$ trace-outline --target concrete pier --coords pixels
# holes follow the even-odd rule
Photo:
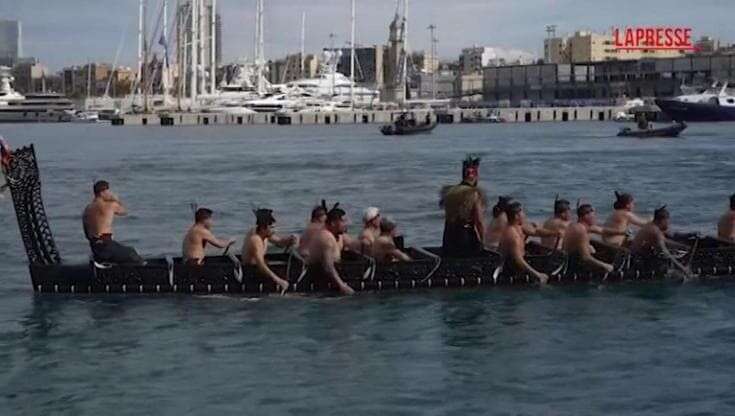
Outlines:
[[[142,125],[157,126],[254,125],[334,125],[357,124],[385,124],[393,121],[404,111],[398,110],[356,110],[354,111],[322,112],[303,112],[283,114],[262,113],[238,115],[219,113],[179,113],[157,114],[125,114],[111,123],[117,126],[138,126]],[[608,106],[597,107],[543,107],[521,108],[479,109],[454,109],[436,113],[437,120],[443,124],[457,124],[476,116],[486,117],[491,114],[497,114],[503,121],[511,123],[538,122],[609,121],[623,108]],[[419,121],[426,118],[428,110],[410,110]]]

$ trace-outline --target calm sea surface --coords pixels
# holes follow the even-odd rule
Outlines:
[[[32,292],[12,206],[7,194],[0,204],[0,414],[122,415],[363,414],[734,414],[735,405],[735,282],[633,284],[514,290],[471,290],[391,295],[365,294],[348,299],[304,297],[250,299],[226,297],[152,296],[40,296]],[[668,203],[676,228],[710,232],[735,187],[735,124],[694,124],[678,140],[643,140],[614,138],[618,125],[607,123],[439,126],[431,136],[386,139],[372,126],[150,128],[67,125],[0,125],[0,133],[15,146],[35,142],[40,162],[46,207],[57,243],[66,261],[84,261],[88,255],[79,218],[95,180],[107,178],[132,213],[117,222],[116,235],[148,257],[177,253],[191,216],[190,203],[214,208],[218,235],[241,237],[253,222],[252,207],[275,208],[280,232],[296,232],[304,226],[310,207],[322,198],[343,203],[356,223],[364,207],[375,204],[397,220],[410,244],[439,244],[443,214],[437,209],[437,189],[458,180],[461,160],[468,151],[482,154],[481,182],[492,197],[508,193],[524,202],[530,217],[540,220],[548,216],[556,193],[573,201],[580,197],[597,205],[601,220],[610,212],[613,189],[635,193],[640,212]]]

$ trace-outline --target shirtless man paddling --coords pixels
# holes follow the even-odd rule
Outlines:
[[[399,261],[411,261],[411,257],[396,247],[394,240],[396,236],[396,226],[394,222],[389,219],[385,218],[381,220],[380,227],[381,235],[374,241],[372,255],[378,263],[384,264]]]
[[[123,264],[144,264],[143,260],[133,248],[125,246],[113,240],[113,223],[115,216],[127,216],[127,210],[116,195],[111,192],[109,183],[105,181],[98,181],[93,185],[94,199],[85,209],[83,213],[83,222],[85,235],[90,244],[95,261]]]
[[[328,211],[325,226],[314,238],[309,248],[309,257],[307,260],[308,273],[314,280],[321,280],[325,279],[333,284],[343,295],[350,295],[354,294],[354,290],[342,280],[336,268],[336,264],[341,260],[341,253],[344,247],[343,242],[341,237],[346,233],[348,223],[346,217],[346,212],[339,207],[339,202],[333,208]]]
[[[670,224],[670,214],[665,206],[654,211],[654,220],[644,225],[637,234],[631,244],[630,250],[633,255],[638,257],[644,261],[650,258],[663,257],[671,261],[674,266],[685,274],[690,275],[689,269],[680,262],[672,255],[667,246],[666,237]]]
[[[732,242],[735,242],[735,194],[730,196],[730,209],[723,214],[720,218],[718,224],[718,238]]]
[[[593,256],[594,250],[590,242],[590,233],[594,233],[603,234],[602,229],[596,225],[595,209],[589,204],[582,204],[577,209],[578,223],[570,224],[566,229],[564,239],[563,250],[569,255],[569,270],[580,271],[588,268],[600,270],[609,273],[613,271],[613,266],[597,259]]]
[[[317,206],[312,209],[310,221],[306,228],[302,234],[300,239],[298,253],[305,258],[310,254],[308,249],[312,240],[324,227],[326,220],[327,209],[325,201],[322,201],[322,205]]]
[[[554,215],[543,224],[543,228],[553,232],[562,234],[560,237],[551,235],[542,237],[541,240],[541,245],[548,248],[556,250],[560,249],[563,245],[564,239],[563,234],[571,223],[571,213],[570,202],[566,200],[556,197],[554,204]]]
[[[195,266],[199,266],[204,263],[205,255],[205,250],[208,244],[218,248],[226,248],[234,244],[235,239],[221,240],[215,237],[211,230],[213,225],[212,216],[213,212],[206,208],[199,208],[195,214],[195,222],[189,229],[184,237],[182,250],[184,262],[188,265]]]
[[[613,205],[614,211],[607,220],[604,225],[606,228],[623,232],[627,231],[630,224],[640,227],[644,226],[649,220],[640,217],[633,213],[635,206],[635,200],[631,194],[623,193],[619,193],[615,191],[616,200]],[[620,246],[625,242],[626,234],[621,235],[603,235],[603,241],[609,244]]]
[[[522,273],[526,272],[543,284],[547,283],[549,276],[533,268],[525,259],[525,241],[526,237],[523,229],[524,217],[524,212],[520,203],[514,202],[509,205],[506,210],[506,214],[508,218],[508,225],[505,230],[500,245],[500,251],[505,259],[503,268],[506,273],[514,274],[518,272]]]
[[[242,260],[244,264],[255,266],[259,273],[273,281],[284,292],[288,289],[289,283],[285,280],[274,273],[267,264],[266,257],[269,242],[284,249],[298,244],[298,237],[294,235],[287,237],[282,237],[275,235],[273,225],[276,221],[272,214],[273,211],[268,209],[259,209],[255,211],[256,221],[256,227],[250,230],[247,234],[244,241],[242,253]]]

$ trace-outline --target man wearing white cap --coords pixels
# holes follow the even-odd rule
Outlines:
[[[375,241],[380,235],[380,230],[381,216],[380,209],[376,207],[368,207],[363,214],[363,229],[359,237],[360,244],[362,253],[370,255],[372,252],[372,248]]]

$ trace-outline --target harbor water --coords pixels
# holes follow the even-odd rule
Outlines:
[[[35,295],[32,290],[12,204],[7,193],[0,203],[0,414],[110,415],[375,414],[730,414],[735,412],[735,281],[636,283],[526,289],[492,289],[357,295],[351,298],[318,297],[130,296]],[[2,125],[0,132],[14,147],[34,142],[39,159],[46,207],[54,237],[66,262],[85,261],[89,256],[79,217],[95,180],[106,179],[128,207],[131,215],[116,222],[117,239],[133,245],[145,256],[178,255],[194,203],[214,209],[216,235],[241,238],[254,221],[253,207],[274,208],[279,233],[297,232],[305,225],[310,208],[323,198],[347,207],[356,233],[362,209],[374,204],[396,220],[410,245],[438,245],[444,220],[437,204],[439,187],[459,180],[461,161],[469,151],[482,156],[481,184],[492,198],[508,194],[523,202],[531,219],[541,221],[550,214],[555,195],[594,203],[601,222],[611,209],[614,189],[633,193],[642,214],[666,203],[675,228],[710,233],[733,191],[735,136],[732,124],[692,124],[679,139],[644,140],[615,137],[619,124],[583,122],[440,126],[429,136],[383,137],[376,126],[120,127],[97,125]]]

